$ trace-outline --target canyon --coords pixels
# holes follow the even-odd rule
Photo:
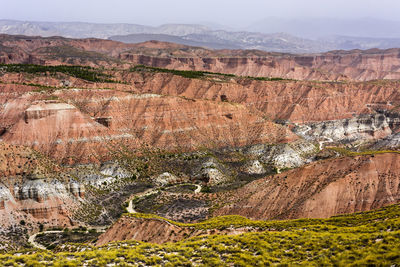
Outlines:
[[[389,153],[369,156],[358,156],[351,158],[344,157],[333,160],[326,160],[313,163],[278,175],[255,181],[241,188],[232,199],[227,200],[227,205],[217,210],[214,215],[237,214],[251,218],[258,219],[325,218],[340,214],[352,213],[377,208],[398,202],[400,197],[397,169],[399,162],[400,155],[396,153]]]
[[[267,52],[256,50],[213,50],[170,43],[152,41],[136,44],[127,44],[109,40],[93,39],[71,39],[59,37],[39,37],[13,36],[1,34],[0,39],[0,63],[61,64],[67,64],[97,66],[119,66],[124,67],[141,64],[154,67],[182,70],[208,71],[213,72],[234,74],[240,76],[267,77],[278,77],[287,79],[333,81],[342,81],[346,80],[359,81],[364,81],[380,79],[399,79],[399,71],[400,65],[398,49],[388,49],[384,50],[374,49],[366,50],[334,51],[318,54],[309,54],[295,55],[291,54]]]
[[[256,233],[260,230],[249,226],[199,229],[184,224],[216,219],[226,215],[239,215],[258,220],[274,220],[306,218],[322,218],[383,208],[399,202],[400,93],[399,88],[399,49],[335,51],[325,53],[297,55],[250,50],[215,50],[153,41],[137,44],[127,44],[109,40],[0,35],[0,231],[0,249],[11,243],[17,248],[28,246],[26,236],[54,228],[109,229],[90,244],[102,247],[113,241],[134,240],[153,243],[183,242],[189,238]]]

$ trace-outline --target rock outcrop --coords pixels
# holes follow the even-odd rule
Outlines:
[[[59,167],[38,153],[22,146],[14,146],[0,142],[0,175],[1,179],[0,184],[0,227],[6,228],[21,225],[29,230],[37,229],[39,224],[49,226],[69,226],[73,223],[70,219],[71,210],[77,205],[79,201],[85,197],[85,186],[69,178],[61,171]]]
[[[311,162],[313,156],[318,152],[318,148],[312,143],[303,140],[299,140],[289,144],[278,144],[274,145],[262,144],[255,145],[244,149],[243,152],[247,155],[257,158],[261,163],[265,165],[278,170],[283,169],[299,167],[307,163]]]
[[[34,102],[25,110],[18,106],[14,107],[15,112],[20,112],[21,116],[14,116],[14,122],[1,137],[7,143],[30,146],[51,156],[59,161],[67,163],[96,161],[98,156],[108,160],[106,156],[114,147],[127,146],[133,149],[145,144],[168,150],[192,150],[201,146],[219,147],[224,146],[242,146],[268,142],[272,143],[289,142],[298,138],[286,128],[263,118],[261,114],[238,104],[186,99],[179,97],[162,96],[155,94],[134,94],[109,90],[88,91],[84,90],[60,90],[55,95],[71,103],[43,100]],[[99,117],[112,118],[112,123],[106,126],[95,121]],[[19,100],[14,100],[15,105],[18,105]]]
[[[216,234],[235,235],[251,231],[252,229],[243,227],[241,228],[227,228],[223,230],[213,229],[196,229],[192,227],[182,227],[161,219],[149,219],[130,217],[122,217],[103,234],[98,239],[96,243],[97,246],[101,246],[113,241],[134,240],[140,241],[160,244],[168,242],[177,242],[187,238],[199,236]]]
[[[380,79],[400,79],[399,65],[399,49],[378,50],[380,49],[343,51],[333,51],[321,54],[295,55],[272,53],[254,50],[209,50],[197,47],[191,47],[169,43],[155,42],[147,42],[139,44],[126,44],[109,40],[93,39],[70,39],[59,37],[36,37],[0,35],[0,63],[57,64],[67,64],[98,66],[129,65],[125,63],[136,65],[141,64],[156,67],[186,70],[192,70],[230,73],[242,76],[275,77],[304,80],[353,80],[362,81]]]
[[[326,218],[334,215],[350,213],[374,209],[400,201],[400,175],[399,171],[400,155],[396,153],[387,153],[366,156],[346,157],[315,162],[303,167],[255,181],[234,192],[231,197],[225,200],[226,205],[216,211],[214,215],[236,214],[257,219],[319,218]]]
[[[213,158],[209,158],[203,163],[202,164],[200,168],[195,175],[198,179],[209,185],[215,185],[228,182],[230,179],[228,175],[227,171],[224,171],[225,167],[216,160]]]
[[[55,101],[40,101],[32,104],[29,108],[24,111],[24,116],[11,127],[2,137],[3,140],[11,144],[29,146],[47,154],[51,153],[54,158],[62,159],[67,157],[90,158],[88,151],[97,143],[98,150],[103,146],[98,145],[98,141],[106,138],[109,134],[109,130],[102,125],[92,120],[89,116],[82,113],[72,105]]]
[[[366,114],[353,117],[353,118],[341,120],[327,121],[304,124],[294,128],[294,132],[303,137],[309,140],[318,141],[321,143],[330,142],[357,143],[361,144],[363,142],[381,139],[386,137],[398,131],[400,126],[400,114],[392,112],[392,113],[383,111],[372,114]]]
[[[165,186],[170,184],[177,183],[179,180],[179,178],[172,174],[167,172],[165,172],[157,176],[152,179],[157,186]]]
[[[250,162],[245,166],[245,172],[251,175],[258,174],[265,174],[267,172],[264,167],[260,162],[259,160],[254,160]]]

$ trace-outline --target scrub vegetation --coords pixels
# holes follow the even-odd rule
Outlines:
[[[0,261],[6,266],[16,266],[20,265],[31,266],[79,266],[83,265],[96,266],[102,266],[113,263],[127,266],[140,265],[185,266],[197,265],[214,266],[262,266],[275,265],[284,266],[293,265],[316,266],[387,266],[400,264],[400,205],[393,205],[378,210],[367,212],[338,216],[327,219],[306,219],[279,221],[254,221],[238,216],[229,216],[217,217],[197,224],[185,224],[169,221],[177,225],[205,229],[231,227],[245,227],[262,228],[262,230],[233,236],[220,235],[202,236],[188,239],[175,243],[168,243],[161,245],[132,241],[116,242],[100,247],[95,247],[84,244],[62,244],[52,251],[27,251],[19,253],[0,255]],[[165,219],[154,215],[144,214],[128,214],[136,217]]]

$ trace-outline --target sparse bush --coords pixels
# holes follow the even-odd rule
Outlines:
[[[67,65],[49,66],[40,65],[24,64],[0,64],[0,72],[28,73],[33,74],[44,74],[49,73],[50,75],[54,75],[58,73],[63,73],[73,77],[81,79],[92,82],[102,82],[113,83],[118,81],[110,79],[113,77],[98,70],[91,67],[83,66],[71,66]]]

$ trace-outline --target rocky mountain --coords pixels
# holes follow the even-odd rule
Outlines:
[[[350,213],[373,209],[398,202],[400,198],[398,175],[396,171],[400,156],[395,153],[391,153],[368,156],[357,156],[353,158],[340,158],[318,162],[271,177],[253,182],[243,187],[227,201],[227,205],[217,210],[215,215],[236,214],[252,218],[262,219],[313,218],[320,218],[329,217],[337,214]]]
[[[309,53],[326,52],[331,50],[352,49],[370,49],[375,48],[386,49],[399,47],[399,36],[393,35],[384,36],[377,34],[377,30],[372,34],[356,35],[361,31],[350,31],[346,33],[339,33],[334,31],[330,33],[325,33],[323,37],[316,38],[298,37],[307,35],[302,30],[294,31],[302,22],[297,23],[289,22],[290,26],[279,27],[277,23],[260,23],[260,27],[264,25],[274,25],[274,31],[253,26],[252,31],[236,31],[216,30],[202,25],[180,24],[167,24],[156,27],[132,24],[104,24],[73,22],[41,22],[0,20],[0,33],[7,34],[48,37],[53,36],[61,36],[71,38],[97,38],[108,39],[130,43],[139,43],[153,40],[214,49],[255,49],[273,52],[298,53]],[[379,25],[378,29],[387,29]]]
[[[91,39],[68,39],[60,37],[51,37],[47,38],[0,35],[0,63],[19,63],[56,65],[61,64],[95,66],[109,66],[127,68],[137,65],[143,65],[169,69],[203,71],[232,74],[242,76],[265,77],[304,80],[335,81],[353,80],[360,81],[379,79],[398,79],[400,66],[399,61],[399,49],[377,50],[379,49],[364,50],[334,51],[321,54],[314,54],[296,55],[264,52],[259,50],[212,50],[169,43],[157,42],[148,42],[137,44],[126,44],[109,40]]]
[[[332,37],[327,37],[323,39],[326,42],[330,43],[338,49],[348,50],[355,49],[372,49],[374,48],[387,49],[400,47],[400,37],[393,38],[395,37],[391,38],[363,37],[339,36],[330,36]]]
[[[308,38],[324,38],[330,36],[343,36],[362,37],[389,38],[400,38],[400,33],[399,29],[400,23],[399,21],[371,18],[365,17],[367,18],[322,18],[310,17],[289,19],[273,17],[269,17],[258,21],[247,27],[246,30],[266,33],[277,32],[284,32]]]
[[[128,43],[140,43],[149,41],[154,40],[162,42],[167,42],[185,45],[189,46],[206,47],[216,49],[238,49],[242,47],[232,42],[231,43],[225,42],[222,40],[215,40],[212,38],[206,39],[206,36],[202,35],[194,35],[186,36],[182,37],[178,36],[163,34],[131,34],[127,35],[118,35],[109,37],[108,39],[121,42]],[[193,37],[197,36],[197,38]]]
[[[398,233],[399,206],[385,206],[399,203],[399,162],[400,103],[399,78],[400,74],[399,49],[335,51],[327,53],[297,55],[250,50],[213,50],[179,44],[153,41],[135,44],[91,38],[81,39],[0,35],[0,251],[25,247],[58,251],[70,251],[68,255],[78,262],[73,251],[100,253],[110,252],[109,258],[123,261],[121,246],[131,252],[133,247],[163,248],[165,242],[170,247],[214,240],[230,235],[228,240],[245,237],[252,241],[242,240],[244,248],[254,248],[255,237],[269,238],[281,246],[283,240],[293,243],[295,233],[299,238],[312,233],[319,235],[315,240],[340,243],[352,234],[361,249],[367,244],[387,244],[379,241],[384,234],[393,241]],[[140,261],[149,265],[165,263],[163,251],[150,260]],[[29,250],[35,264],[40,265],[45,259],[34,250]],[[196,36],[205,32],[192,32],[192,27],[178,28],[182,34]],[[96,257],[90,264],[105,266],[106,257]],[[250,260],[268,250],[264,246],[260,252],[251,252]],[[294,219],[309,218],[292,221],[264,221],[271,219]],[[11,262],[15,257],[1,254],[0,258]],[[344,214],[377,209],[382,210],[352,215]],[[233,255],[222,245],[223,255]],[[33,265],[21,256],[17,261]],[[305,252],[303,241],[297,250]],[[129,263],[138,262],[139,253]],[[271,235],[285,235],[277,240]],[[254,221],[236,215],[262,220]],[[280,253],[281,247],[272,250]]]
[[[321,52],[336,49],[337,47],[323,41],[317,41],[296,37],[292,35],[281,33],[267,34],[244,32],[229,32],[221,30],[216,31],[210,31],[203,33],[195,33],[182,36],[160,35],[154,35],[134,34],[122,36],[112,36],[108,39],[129,43],[138,43],[138,41],[149,41],[153,40],[160,41],[166,41],[173,40],[173,42],[186,45],[194,45],[207,48],[218,49],[255,49],[274,52],[301,53]]]

